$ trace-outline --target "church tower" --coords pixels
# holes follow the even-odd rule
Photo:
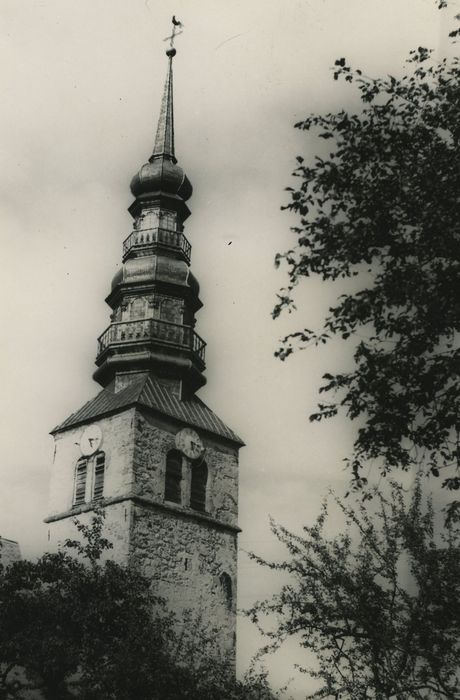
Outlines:
[[[151,579],[155,590],[179,616],[203,627],[216,655],[234,664],[235,644],[237,563],[238,451],[243,443],[195,394],[205,383],[205,343],[195,330],[195,313],[200,309],[199,286],[190,269],[191,246],[184,233],[192,187],[176,159],[174,141],[173,90],[173,59],[177,51],[172,47],[167,51],[168,67],[153,153],[131,180],[133,230],[123,243],[122,266],[115,276],[106,301],[111,310],[110,324],[99,337],[94,378],[103,387],[102,391],[53,430],[55,457],[52,469],[48,523],[50,547],[55,548],[68,537],[75,537],[74,517],[87,522],[96,503],[104,506],[106,535],[115,545],[110,554],[119,562],[137,566]]]

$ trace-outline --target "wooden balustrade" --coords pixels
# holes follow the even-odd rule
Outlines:
[[[191,252],[191,245],[185,236],[182,232],[161,228],[153,228],[155,229],[135,230],[127,237],[123,243],[123,259],[124,261],[132,249],[144,249],[156,245],[162,245],[168,248],[175,248],[182,252],[188,263],[190,262]]]
[[[206,344],[198,334],[189,326],[177,324],[157,319],[140,319],[132,321],[112,323],[102,334],[98,339],[98,355],[104,352],[109,346],[145,340],[157,340],[163,343],[188,348],[203,362],[205,361],[205,350]]]

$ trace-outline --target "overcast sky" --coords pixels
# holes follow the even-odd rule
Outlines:
[[[185,25],[174,66],[176,154],[194,187],[186,233],[193,246],[192,269],[200,281],[204,306],[198,315],[197,330],[207,342],[208,384],[199,394],[248,444],[241,454],[240,500],[241,548],[267,555],[277,551],[267,525],[268,514],[293,529],[314,519],[328,485],[343,493],[347,479],[341,465],[353,435],[347,423],[309,424],[322,372],[347,365],[347,351],[341,346],[300,353],[284,364],[272,357],[279,338],[292,328],[314,326],[336,294],[314,279],[300,289],[298,314],[275,322],[270,317],[277,289],[286,281],[282,271],[274,271],[273,256],[291,246],[293,218],[281,211],[297,154],[311,155],[316,145],[291,127],[311,111],[338,109],[356,104],[353,89],[332,80],[331,65],[342,55],[369,75],[398,74],[410,49],[420,45],[442,47],[449,15],[437,12],[434,0],[141,0],[0,0],[0,54],[2,97],[0,116],[2,286],[0,535],[19,540],[24,556],[38,555],[45,545],[48,479],[53,450],[49,431],[100,389],[92,380],[97,336],[109,325],[109,310],[104,301],[113,275],[121,263],[122,242],[131,229],[129,181],[151,152],[166,68],[164,50],[173,12]],[[273,591],[274,581],[255,569],[242,553],[239,578],[240,607]],[[258,641],[247,622],[241,622],[239,638],[241,666]],[[274,665],[276,680],[282,679],[283,669]]]

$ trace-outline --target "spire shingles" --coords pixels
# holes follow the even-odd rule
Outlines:
[[[173,103],[173,78],[172,63],[173,55],[172,51],[168,51],[169,61],[168,70],[165,84],[157,130],[154,148],[150,161],[160,157],[166,158],[176,162],[174,147],[174,126]]]

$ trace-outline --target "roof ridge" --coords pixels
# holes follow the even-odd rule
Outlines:
[[[149,397],[148,392],[160,394],[164,403],[161,412],[186,422],[191,420],[189,413],[188,407],[194,407],[195,419],[194,423],[196,427],[204,427],[207,422],[207,429],[214,433],[225,436],[243,445],[244,443],[239,436],[222,421],[212,409],[199,397],[195,394],[187,400],[180,399],[171,392],[153,376],[149,375],[148,380],[145,384],[137,401],[148,408],[155,408],[152,405],[152,398],[155,399],[155,395]],[[198,424],[195,418],[199,419]]]
[[[177,397],[165,386],[160,382],[153,375],[148,375],[138,399],[140,401],[143,399],[142,394],[149,388],[154,390],[160,392],[165,399],[172,401],[179,404],[183,403],[183,401]],[[148,401],[148,396],[144,399]]]
[[[139,401],[142,393],[149,378],[148,374],[136,379],[126,385],[123,389],[118,392],[116,392],[118,396],[121,396],[123,392],[131,393],[133,390],[133,386],[139,381],[139,388],[136,396],[135,392],[132,400]]]

